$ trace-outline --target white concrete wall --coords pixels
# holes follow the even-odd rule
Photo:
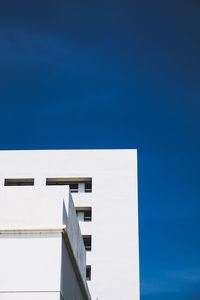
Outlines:
[[[61,272],[62,276],[61,277],[61,294],[63,295],[63,299],[66,300],[84,300],[80,289],[79,284],[75,275],[73,268],[72,263],[68,254],[68,252],[66,248],[66,245],[63,240],[62,245],[62,255]]]
[[[0,299],[4,299],[6,297],[10,300],[14,295],[19,297],[20,292],[26,293],[26,296],[34,297],[38,294],[46,300],[44,292],[50,294],[52,299],[58,299],[58,293],[60,296],[60,280],[61,258],[61,234],[0,234]],[[4,292],[10,292],[7,294]]]
[[[92,206],[92,222],[81,222],[80,225],[83,234],[92,234],[92,251],[87,253],[87,264],[92,265],[92,279],[89,285],[93,300],[104,300],[139,299],[139,264],[138,241],[138,212],[137,189],[137,154],[136,150],[57,150],[53,151],[1,151],[0,156],[0,183],[2,187],[4,178],[35,178],[35,186],[44,186],[47,177],[92,177],[93,193],[74,193],[73,198],[75,205],[81,207],[88,206]],[[16,187],[7,187],[13,189]]]
[[[66,224],[67,228],[68,237],[75,257],[81,273],[83,279],[85,282],[86,274],[86,257],[85,248],[82,237],[74,206],[73,200],[72,199],[71,194],[67,194],[69,195],[67,204],[65,200],[64,204],[68,205],[68,208],[63,210],[63,212],[67,211],[67,215],[63,214],[63,224]],[[62,185],[61,189],[66,189]],[[56,186],[57,190],[61,187]]]
[[[7,228],[13,228],[19,226],[35,226],[37,227],[42,226],[48,228],[48,226],[55,227],[63,225],[63,202],[65,202],[66,209],[68,209],[69,193],[68,187],[64,188],[64,187],[59,188],[55,186],[42,187],[26,186],[4,186],[0,188],[0,228],[6,227]]]
[[[29,299],[50,299],[54,300],[67,299],[72,299],[81,300],[85,299],[80,288],[80,279],[77,278],[77,270],[74,269],[74,261],[79,271],[85,288],[87,288],[85,277],[85,251],[83,241],[80,232],[72,199],[70,195],[68,187],[59,187],[55,186],[45,187],[36,187],[32,186],[28,187],[19,186],[15,187],[3,187],[0,188],[0,300]],[[74,254],[74,260],[71,255],[69,249],[64,244],[70,245],[70,249]],[[66,242],[66,237],[69,242]],[[71,237],[73,234],[73,241]]]

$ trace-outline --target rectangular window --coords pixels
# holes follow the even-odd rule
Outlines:
[[[87,251],[91,251],[92,242],[91,239],[91,235],[84,235],[83,238],[84,243],[85,247],[86,252]]]
[[[69,185],[70,187],[71,192],[75,193],[80,192],[91,192],[92,190],[92,179],[90,178],[47,178],[46,181],[46,185]]]
[[[91,210],[88,210],[84,211],[84,221],[86,222],[90,222],[92,219],[92,214]]]
[[[77,194],[78,190],[78,184],[76,183],[69,183],[70,191],[74,193],[76,192]]]
[[[87,265],[86,268],[86,280],[90,281],[91,279],[91,265]]]
[[[79,221],[89,222],[92,221],[92,208],[90,207],[76,207],[76,213]]]
[[[9,178],[11,179],[5,179],[4,184],[6,186],[33,186],[34,184],[34,179],[32,178],[11,178],[13,179]]]
[[[88,182],[90,183],[85,183],[85,192],[88,192],[86,193],[91,192],[92,192],[92,182]]]
[[[64,178],[47,178],[46,181],[46,185],[69,185],[70,189],[70,191],[74,193],[74,192],[78,192],[78,183],[76,182],[74,182],[70,180],[68,180]]]

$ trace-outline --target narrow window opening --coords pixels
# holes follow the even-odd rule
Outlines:
[[[76,183],[71,183],[69,184],[70,190],[71,192],[76,193],[78,192],[78,184]]]
[[[84,236],[83,237],[84,244],[85,246],[85,250],[87,251],[91,251],[91,245],[92,247],[91,243],[92,245],[91,236],[92,235],[86,235]]]
[[[91,265],[87,265],[86,268],[86,280],[90,281],[91,279]]]
[[[91,210],[87,210],[85,211],[84,212],[84,221],[86,222],[90,222],[92,219]]]
[[[85,183],[85,191],[86,193],[91,192],[92,192],[92,182],[88,182],[90,183]]]
[[[70,186],[70,190],[72,193],[83,192],[91,192],[92,190],[92,178],[47,178],[46,181],[46,185],[68,185]]]
[[[92,208],[90,207],[76,207],[76,213],[79,221],[90,222],[92,221]]]
[[[71,192],[75,193],[76,192],[77,194],[78,190],[78,184],[79,183],[70,181],[57,178],[47,178],[46,181],[46,185],[69,185],[70,189]]]
[[[9,178],[11,179],[5,179],[4,184],[6,186],[33,186],[34,184],[34,179],[32,178],[11,178],[13,179]]]

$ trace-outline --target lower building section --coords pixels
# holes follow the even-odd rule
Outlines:
[[[86,281],[86,277],[85,250],[72,200],[70,194],[64,189],[59,190],[53,186],[47,189],[28,190],[21,188],[13,194],[8,190],[0,191],[0,300],[91,300]],[[37,205],[39,200],[42,205]]]
[[[0,293],[0,300],[64,300],[64,299],[60,294],[60,292],[3,292],[5,293]]]

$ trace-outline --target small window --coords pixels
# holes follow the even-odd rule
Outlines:
[[[84,177],[86,178],[47,178],[46,181],[46,185],[69,185],[70,187],[71,192],[75,193],[80,192],[91,192],[92,186],[92,179],[90,178]]]
[[[34,184],[34,179],[32,178],[19,178],[15,179],[14,178],[10,179],[5,179],[4,184],[6,186],[33,186]]]
[[[87,192],[85,193],[92,192],[92,182],[87,182],[89,183],[85,183],[85,192]]]
[[[90,281],[91,279],[91,265],[87,265],[86,268],[86,280]]]
[[[89,222],[92,221],[92,211],[91,207],[76,207],[76,213],[79,221]]]
[[[90,222],[92,219],[91,210],[87,210],[85,211],[84,212],[84,221],[86,222]]]
[[[74,182],[67,180],[60,178],[62,179],[56,178],[47,178],[46,181],[46,185],[69,185],[70,189],[70,191],[74,193],[74,192],[78,192],[78,183],[76,182]]]
[[[83,236],[84,246],[85,244],[85,250],[87,251],[91,251],[91,235],[87,235]]]
[[[76,183],[71,183],[69,184],[70,190],[71,192],[76,193],[78,192],[78,184]]]

